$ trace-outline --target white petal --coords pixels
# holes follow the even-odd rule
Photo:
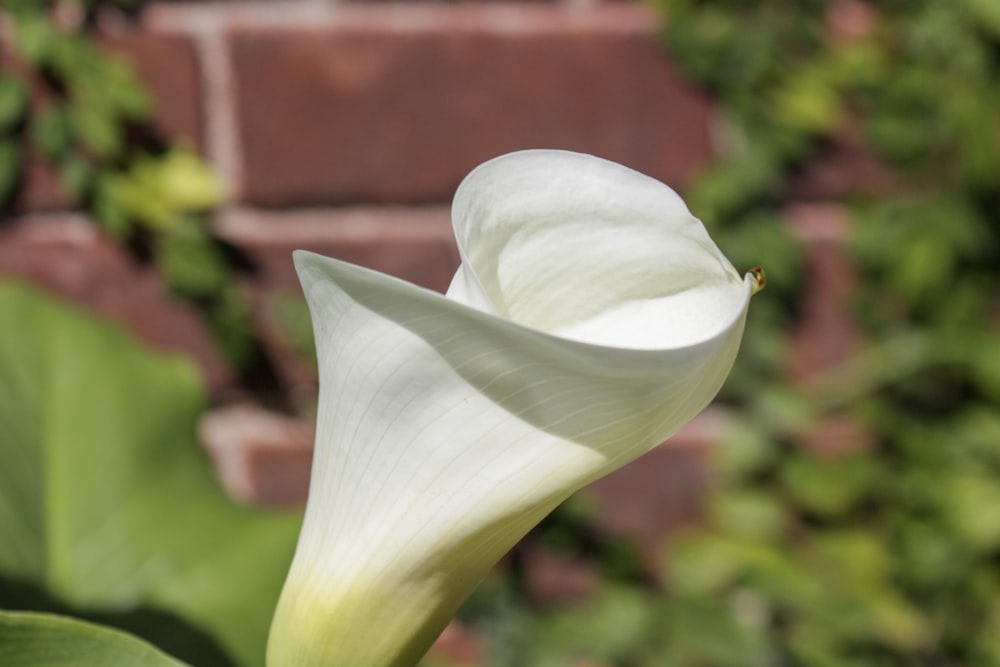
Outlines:
[[[448,295],[485,310],[482,301],[488,301],[493,311],[533,328],[584,341],[621,347],[658,348],[694,343],[724,327],[742,299],[741,278],[675,192],[663,184],[636,171],[596,157],[564,151],[536,150],[503,155],[476,168],[461,184],[454,201],[453,220],[465,272],[476,276],[455,281]]]
[[[310,497],[296,555],[272,628],[268,659],[270,667],[414,665],[469,592],[502,554],[558,503],[581,486],[639,456],[677,430],[711,400],[728,374],[740,340],[752,283],[739,278],[670,189],[620,166],[574,154],[546,152],[506,156],[481,167],[462,184],[454,210],[464,263],[449,292],[451,299],[375,272],[308,253],[296,252],[296,263],[313,316],[320,366],[321,392]],[[616,238],[639,235],[641,243]],[[675,230],[662,235],[657,224]],[[674,320],[693,317],[698,325]],[[663,212],[658,223],[650,208]]]

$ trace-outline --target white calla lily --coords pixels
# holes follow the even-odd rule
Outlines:
[[[405,667],[417,662],[466,597],[501,556],[537,522],[578,488],[647,452],[700,412],[718,392],[737,354],[755,276],[740,277],[671,188],[626,167],[594,157],[562,151],[535,150],[501,156],[478,167],[461,184],[454,200],[453,219],[462,262],[446,297],[377,272],[300,251],[294,257],[313,318],[320,371],[317,435],[308,505],[296,553],[274,620],[268,646],[268,667]]]

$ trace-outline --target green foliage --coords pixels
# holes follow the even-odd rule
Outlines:
[[[999,665],[995,601],[1000,593],[996,564],[1000,554],[1000,474],[991,427],[1000,413],[994,372],[1000,338],[995,317],[1000,266],[1000,234],[994,221],[1000,201],[1000,141],[995,110],[1000,88],[1000,33],[993,29],[991,2],[853,4],[868,25],[854,35],[837,35],[831,13],[851,3],[784,1],[753,6],[737,2],[699,3],[664,0],[670,18],[666,34],[678,58],[725,102],[734,126],[747,137],[705,179],[695,194],[714,220],[723,245],[736,238],[743,252],[759,251],[758,261],[768,266],[777,253],[783,314],[751,312],[761,327],[748,333],[743,367],[754,364],[752,382],[737,372],[726,393],[742,412],[740,441],[722,449],[721,481],[708,527],[674,543],[667,559],[671,588],[712,599],[752,598],[759,614],[754,637],[771,648],[771,665]],[[881,193],[844,200],[855,220],[848,246],[863,277],[856,295],[856,311],[870,345],[828,377],[821,395],[786,397],[781,356],[767,340],[788,340],[782,329],[796,302],[794,284],[785,282],[788,247],[780,248],[752,229],[762,217],[779,216],[793,177],[833,134],[858,126],[878,156],[895,171],[895,185]],[[820,458],[803,452],[798,437],[833,409],[868,424],[876,444],[847,455]],[[730,73],[705,70],[706,59],[731,62],[737,52],[749,63],[767,61],[734,83]],[[727,39],[700,39],[696,33],[704,22],[718,22]],[[754,162],[769,165],[766,182],[743,166]],[[761,40],[795,24],[802,32],[767,40],[766,56]],[[724,665],[704,650],[691,664]],[[773,297],[767,292],[754,302],[754,310]]]
[[[125,667],[184,667],[183,663],[175,660],[158,651],[154,647],[124,633],[70,618],[52,615],[0,611],[0,663],[8,667],[107,667],[111,665]]]
[[[195,369],[180,359],[159,357],[138,346],[124,333],[12,283],[0,284],[0,456],[0,579],[37,588],[69,610],[111,621],[116,613],[129,628],[127,612],[144,608],[167,612],[206,631],[237,665],[262,665],[267,628],[290,560],[300,520],[297,515],[259,513],[234,505],[222,492],[194,436],[196,420],[205,402]],[[0,586],[0,607],[22,605],[10,598],[15,587]],[[224,664],[215,658],[197,664]]]
[[[861,0],[781,0],[753,3],[736,0],[661,0],[671,55],[719,100],[722,156],[686,196],[737,268],[765,265],[769,287],[753,301],[741,355],[722,395],[734,412],[731,440],[718,448],[707,521],[672,540],[663,556],[664,590],[616,573],[603,556],[608,550],[585,542],[576,554],[591,559],[604,575],[604,590],[580,607],[531,608],[515,594],[490,589],[468,607],[465,620],[493,637],[493,665],[609,665],[635,667],[821,667],[1000,666],[1000,299],[1000,116],[1000,6],[991,0],[865,2]],[[865,143],[890,177],[836,199],[853,221],[843,248],[861,274],[852,304],[865,341],[855,355],[813,379],[810,390],[788,386],[789,331],[802,307],[803,262],[801,244],[788,234],[786,206],[796,197],[795,180],[836,140],[846,135]],[[844,453],[817,455],[804,446],[816,425],[831,417],[862,423],[870,435]],[[544,531],[586,525],[586,519],[560,511]]]

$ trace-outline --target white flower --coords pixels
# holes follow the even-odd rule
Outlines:
[[[317,435],[309,499],[297,550],[273,623],[268,648],[268,667],[401,667],[414,665],[490,567],[545,515],[580,487],[647,452],[701,411],[718,392],[736,356],[755,276],[740,277],[671,188],[618,164],[571,152],[536,150],[505,155],[479,166],[460,184],[453,206],[453,220],[462,262],[446,297],[374,271],[300,251],[294,256],[313,319],[321,372]]]

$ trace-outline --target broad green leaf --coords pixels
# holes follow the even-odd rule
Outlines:
[[[0,612],[0,665],[7,667],[183,667],[184,663],[175,660],[135,637],[120,631],[66,617],[45,614]]]
[[[141,348],[127,334],[18,285],[0,282],[0,461],[0,576],[39,585],[69,605],[92,610],[121,611],[141,605],[170,612],[206,629],[241,665],[262,665],[267,627],[287,568],[299,523],[298,516],[258,513],[232,504],[219,489],[195,437],[195,421],[205,402],[195,368],[181,359],[155,355]]]

